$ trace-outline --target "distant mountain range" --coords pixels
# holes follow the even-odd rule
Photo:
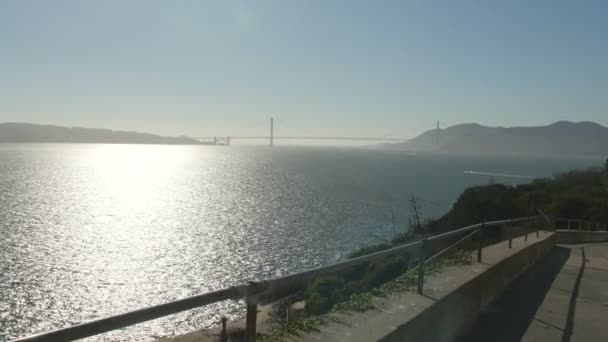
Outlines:
[[[167,137],[158,135],[143,133],[123,131],[116,131],[105,129],[97,129],[74,127],[67,127],[21,123],[0,123],[0,143],[101,143],[136,144],[181,144],[185,145],[202,144],[194,139],[186,137]]]
[[[412,151],[445,153],[482,154],[513,154],[590,155],[608,155],[608,128],[592,122],[577,122],[560,121],[547,126],[523,127],[488,127],[477,124],[461,124],[438,130],[430,130],[406,142],[391,145],[391,147]]]
[[[386,145],[395,149],[420,152],[473,154],[527,154],[550,155],[608,155],[608,128],[592,122],[577,122],[560,121],[546,126],[516,127],[489,127],[476,124],[461,124],[438,130],[430,130],[406,142]],[[195,139],[187,137],[169,137],[145,133],[76,127],[67,127],[21,123],[0,123],[0,143],[107,143],[130,144],[167,144],[196,145],[204,144]]]

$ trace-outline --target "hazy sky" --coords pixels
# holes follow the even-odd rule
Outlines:
[[[608,1],[326,1],[126,1],[52,1],[0,0],[0,120],[147,131],[164,134],[213,135],[266,134],[268,117],[277,116],[277,134],[411,137],[434,126],[437,119],[447,125],[469,122],[503,126],[544,124],[559,120],[592,120],[608,126]]]

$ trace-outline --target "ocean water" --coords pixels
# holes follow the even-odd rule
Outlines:
[[[464,171],[476,171],[544,177],[570,169],[602,165],[602,158],[478,157],[419,155],[373,149],[336,148],[171,146],[36,144],[0,144],[0,341],[37,333],[254,280],[275,277],[335,262],[360,246],[381,241],[392,235],[391,210],[395,212],[397,229],[405,230],[408,220],[407,200],[412,193],[422,200],[424,217],[438,217],[446,212],[462,190],[469,186],[488,183],[489,177]],[[142,324],[90,339],[99,341],[144,340],[184,333],[211,326],[223,315],[237,319],[243,312],[243,303],[229,301]],[[496,182],[517,183],[527,179],[495,177]]]

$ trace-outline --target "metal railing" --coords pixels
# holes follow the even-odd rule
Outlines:
[[[536,229],[530,230],[527,225],[523,225],[523,234],[527,242],[529,234],[535,231],[537,236],[543,226],[545,231],[551,230],[551,221],[542,216],[527,217],[481,223],[436,235],[385,250],[322,267],[266,281],[253,282],[171,302],[80,324],[74,326],[23,338],[14,341],[69,341],[88,337],[127,327],[133,325],[222,301],[246,299],[246,318],[245,337],[246,341],[255,341],[258,304],[267,304],[306,288],[308,282],[321,274],[341,272],[363,264],[384,259],[392,255],[409,253],[417,255],[416,267],[418,271],[417,292],[422,294],[424,289],[424,271],[425,265],[440,257],[452,252],[476,237],[477,261],[482,262],[485,235],[489,227],[501,227],[501,231],[507,231],[508,237],[499,241],[509,240],[508,246],[512,249],[512,241],[514,237],[510,228],[519,223],[537,223]],[[449,246],[437,246],[448,239]]]
[[[608,231],[608,223],[604,223],[596,221],[584,220],[577,219],[557,218],[556,221],[556,226],[559,226],[560,221],[561,222],[565,223],[564,228],[570,230],[577,230],[602,231],[600,230]]]

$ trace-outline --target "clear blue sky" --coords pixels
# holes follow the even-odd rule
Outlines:
[[[435,119],[449,125],[466,122],[505,126],[545,124],[564,119],[575,121],[592,120],[608,126],[608,1],[227,1],[86,1],[0,0],[0,120],[147,131],[164,134],[217,135],[264,134],[271,114],[278,118],[277,129],[283,134],[411,137],[434,126]]]

